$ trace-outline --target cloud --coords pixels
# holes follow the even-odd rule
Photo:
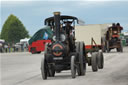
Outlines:
[[[87,25],[88,24],[99,24],[111,22],[120,22],[125,29],[127,29],[128,27],[127,23],[125,22],[128,22],[127,18],[128,12],[126,11],[128,4],[128,3],[121,1],[122,2],[117,2],[111,3],[110,0],[109,1],[103,0],[102,1],[98,0],[69,0],[71,1],[67,0],[26,0],[14,1],[2,0],[2,5],[1,3],[2,9],[1,15],[2,19],[2,25],[7,17],[12,13],[17,16],[19,17],[19,18],[23,23],[26,27],[26,28],[30,30],[30,34],[32,34],[37,30],[39,30],[36,28],[39,28],[43,26],[43,22],[45,18],[52,16],[54,11],[60,11],[65,15],[70,15],[75,16],[85,21]],[[113,1],[115,0],[111,0]]]

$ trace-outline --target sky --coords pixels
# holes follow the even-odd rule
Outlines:
[[[98,24],[111,23],[115,23],[119,22],[124,28],[124,31],[128,31],[128,0],[101,0],[103,1],[97,0],[99,1],[95,0],[59,0],[22,0],[2,0],[0,3],[0,33],[4,23],[10,14],[13,14],[19,18],[22,22],[28,31],[31,36],[37,31],[41,28],[44,27],[44,22],[45,18],[47,18],[53,16],[53,12],[58,11],[62,12],[61,13],[61,14],[66,15],[76,16],[77,17],[85,22],[85,24]]]

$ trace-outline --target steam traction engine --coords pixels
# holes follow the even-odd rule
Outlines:
[[[116,48],[117,50],[117,52],[123,52],[122,43],[121,44],[120,34],[122,29],[123,29],[118,22],[117,25],[113,24],[112,26],[108,28],[108,30],[106,34],[106,46],[107,52],[108,52],[112,51],[110,50]]]
[[[49,18],[45,19],[45,25],[50,26],[53,31],[53,36],[51,42],[52,43],[47,43],[45,46],[45,50],[43,58],[42,56],[41,67],[41,71],[42,77],[43,79],[47,79],[47,77],[53,77],[55,76],[55,72],[60,72],[64,70],[71,70],[72,79],[76,77],[76,71],[79,77],[80,76],[85,75],[86,69],[86,64],[87,62],[89,66],[92,66],[92,70],[93,72],[97,72],[99,67],[99,69],[103,69],[104,64],[104,60],[102,51],[99,51],[96,44],[94,40],[92,38],[92,45],[91,46],[96,48],[93,48],[85,50],[86,48],[86,47],[83,41],[81,43],[80,41],[76,42],[75,41],[75,22],[79,23],[78,22],[78,20],[76,17],[70,16],[65,16],[61,15],[60,17],[60,12],[54,12],[54,16]],[[92,54],[90,55],[92,56],[88,56],[87,52],[88,53]],[[95,44],[94,46],[93,44],[94,42]]]
[[[50,41],[52,42],[45,45],[45,50],[44,55],[41,62],[41,71],[42,77],[43,79],[47,79],[47,77],[53,77],[55,76],[55,72],[59,72],[65,70],[70,70],[71,68],[71,72],[72,78],[75,78],[76,76],[76,70],[79,76],[85,75],[86,65],[86,57],[85,59],[86,54],[84,42],[75,42],[75,31],[74,33],[75,25],[75,21],[79,22],[77,21],[79,20],[75,17],[71,16],[60,16],[60,12],[54,12],[54,16],[49,18],[45,19],[45,25],[46,25],[50,26],[53,31],[53,39]],[[71,25],[74,23],[74,26]]]

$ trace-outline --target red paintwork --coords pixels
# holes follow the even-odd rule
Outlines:
[[[45,43],[50,43],[52,41],[50,40],[38,40],[34,42],[32,42],[31,46],[30,44],[28,48],[29,52],[31,52],[31,48],[34,47],[36,50],[36,52],[40,52],[45,50]]]
[[[89,45],[85,45],[85,47],[87,50],[91,50],[93,48],[91,47],[96,47],[96,45]],[[99,47],[101,47],[101,45],[97,45]]]
[[[112,37],[119,37],[119,35],[112,35]]]
[[[30,50],[33,46],[34,47],[36,48],[36,52],[40,52],[45,50],[45,43],[51,43],[51,40],[38,40],[34,42],[30,45],[29,45],[28,49],[30,53],[32,51]],[[89,50],[93,48],[91,47],[95,47],[95,45],[91,46],[93,45],[86,45],[85,48]],[[99,47],[102,45],[97,45]]]

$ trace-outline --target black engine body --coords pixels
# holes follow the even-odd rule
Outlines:
[[[73,31],[74,27],[72,26],[71,25],[74,21],[75,23],[75,20],[79,20],[75,17],[71,16],[60,16],[59,12],[58,14],[54,14],[54,17],[47,18],[45,21],[45,24],[49,26],[51,26],[51,29],[52,27],[54,33],[53,34],[53,39],[50,41],[52,41],[49,45],[48,43],[46,50],[47,48],[47,53],[44,53],[48,56],[46,58],[49,64],[50,63],[54,63],[55,65],[55,69],[56,71],[69,70],[70,68],[71,55],[74,53],[76,53],[75,50],[76,52],[75,47],[75,33],[73,33]],[[69,25],[65,25],[65,23],[68,24],[70,24],[70,26]]]

